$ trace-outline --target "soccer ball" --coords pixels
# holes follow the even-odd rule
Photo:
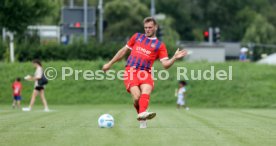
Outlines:
[[[100,128],[112,128],[114,125],[114,118],[109,114],[104,114],[100,116],[98,120],[98,124]]]

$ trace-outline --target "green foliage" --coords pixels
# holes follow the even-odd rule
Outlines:
[[[4,56],[3,55],[5,51],[6,47],[4,43],[2,42],[2,38],[0,38],[1,39],[0,42],[0,60],[2,60]]]
[[[257,14],[262,15],[267,22],[275,27],[276,25],[276,13],[273,12],[276,8],[276,0],[191,0],[156,0],[156,14],[161,13],[166,15],[168,19],[164,21],[171,23],[168,26],[164,27],[164,40],[166,43],[171,43],[179,37],[183,40],[199,41],[203,40],[202,32],[210,27],[219,27],[221,30],[221,41],[241,41],[249,27],[252,27],[252,24]],[[60,7],[69,5],[69,1],[57,0],[25,0],[21,1],[1,0],[0,3],[0,27],[4,26],[13,31],[17,31],[22,34],[28,25],[43,24],[59,24],[60,20]],[[150,15],[150,0],[104,0],[104,18],[107,22],[107,26],[104,33],[105,37],[105,41],[109,42],[111,40],[125,40],[136,32],[144,32],[142,24],[143,18]],[[95,6],[97,9],[98,0],[88,0],[89,6]],[[83,0],[74,0],[76,6],[83,6]],[[16,37],[24,37],[20,36],[16,35]]]
[[[0,60],[2,60],[6,62],[9,62],[10,60],[10,52],[9,54],[10,51],[9,50],[8,43],[3,42],[1,38],[0,43]]]
[[[62,4],[62,0],[49,0],[51,6],[50,15],[48,15],[42,18],[39,22],[40,24],[45,25],[59,25],[59,24],[61,21],[61,14],[60,12],[63,5]]]
[[[105,32],[105,36],[108,38],[116,39],[121,38],[119,39],[123,40],[127,37],[129,37],[135,33],[136,32],[143,32],[143,19],[150,14],[148,9],[147,6],[141,3],[137,0],[115,0],[107,3],[104,8],[105,14],[105,19],[107,20],[108,26]]]
[[[70,45],[60,45],[55,43],[51,44],[43,45],[26,43],[20,44],[22,45],[17,46],[16,51],[17,58],[20,62],[25,61],[30,61],[36,58],[44,60],[95,60],[100,58],[109,59],[113,57],[116,52],[124,45],[121,43],[112,42],[100,44],[95,41],[90,41],[90,43],[86,44],[84,44],[80,41],[74,43]]]
[[[276,8],[276,2],[275,0],[271,0],[270,5],[270,6],[265,9],[261,14],[265,16],[269,22],[275,26],[276,26],[276,13],[274,13],[274,11]]]
[[[177,87],[177,67],[186,67],[188,71],[188,77],[191,78],[191,70],[209,70],[212,65],[215,67],[215,71],[223,69],[223,70],[228,71],[228,66],[233,66],[233,80],[228,80],[224,81],[216,80],[211,81],[205,80],[188,80],[187,93],[186,98],[190,106],[205,107],[276,107],[276,100],[275,96],[276,80],[275,67],[271,66],[237,62],[219,63],[214,64],[201,62],[196,63],[176,62],[173,67],[169,69],[170,76],[168,80],[159,80],[155,81],[155,88],[151,96],[151,104],[169,104],[174,105],[176,100],[174,96],[174,92]],[[117,79],[113,80],[84,80],[83,76],[83,72],[78,74],[74,73],[73,75],[62,80],[61,74],[62,70],[62,67],[72,67],[73,70],[90,70],[94,72],[100,69],[105,62],[105,61],[100,60],[98,61],[76,61],[42,62],[44,68],[51,67],[56,68],[58,75],[56,79],[49,82],[46,89],[46,97],[50,104],[118,104],[131,103],[132,101],[130,96],[126,91],[122,80]],[[11,103],[11,84],[16,77],[20,77],[22,78],[28,74],[33,74],[34,68],[30,62],[24,63],[13,63],[15,64],[0,63],[1,72],[0,73],[1,82],[0,87],[0,103]],[[23,103],[28,105],[33,88],[33,82],[28,82],[23,80],[23,90],[22,94],[24,98]],[[124,69],[125,61],[116,64],[111,68],[117,71]],[[162,68],[160,63],[156,62],[154,66],[156,70],[161,70]],[[76,80],[75,75],[79,78]]]
[[[169,0],[171,1],[165,0],[158,0],[160,1],[156,2],[156,9],[157,13],[163,13],[175,19],[173,25],[172,23],[172,28],[177,30],[177,31],[180,35],[181,39],[188,40],[189,40],[193,39],[192,32],[192,31],[194,28],[192,18],[195,18],[193,14],[197,12],[198,6],[192,2],[188,0],[178,1],[180,0]]]
[[[165,20],[158,20],[158,25],[162,27],[163,36],[162,37],[162,41],[167,45],[175,45],[178,40],[180,39],[179,35],[176,31],[176,30],[172,28],[172,24],[174,23],[174,19],[168,16],[167,16]]]
[[[203,40],[202,35],[203,31],[208,29],[208,27],[219,27],[221,30],[221,40],[232,41],[239,41],[243,38],[245,31],[254,18],[256,13],[261,14],[268,18],[269,22],[273,22],[274,26],[276,23],[276,14],[272,12],[276,9],[276,2],[269,0],[199,0],[195,1],[185,0],[180,1],[178,0],[157,0],[156,5],[157,13],[163,13],[170,16],[175,19],[173,24],[173,28],[179,33],[182,40]],[[142,0],[143,3],[147,3],[148,7],[150,7],[150,1],[146,0]]]
[[[267,0],[242,0],[244,1],[236,0],[223,0],[225,1],[217,0],[207,1],[207,4],[206,1],[201,1],[200,4],[203,8],[203,18],[199,20],[201,24],[210,25],[206,27],[213,26],[217,26],[221,28],[221,30],[222,40],[235,41],[240,41],[244,35],[246,29],[251,22],[254,17],[255,13],[259,13],[260,12],[264,9],[269,6]]]
[[[33,25],[37,23],[44,17],[50,14],[51,13],[52,5],[51,1],[47,0],[23,0],[19,1],[9,0],[1,0],[0,3],[0,27],[4,27],[13,32],[22,33],[26,30],[28,25]]]
[[[243,39],[244,42],[248,42],[261,43],[266,44],[264,43],[271,44],[276,43],[276,28],[270,23],[261,15],[256,15],[256,16],[254,20],[247,29]]]
[[[248,7],[246,7],[244,8],[237,13],[236,17],[235,26],[236,26],[235,29],[236,29],[235,33],[237,37],[237,38],[242,39],[240,38],[244,37],[244,35],[246,32],[246,28],[248,28],[248,27],[254,20],[257,14],[257,13],[250,8]]]
[[[259,14],[257,14],[252,22],[246,30],[246,32],[243,38],[243,42],[247,43],[262,44],[275,44],[276,42],[276,28],[270,23],[269,23],[265,17]],[[269,54],[276,52],[276,49],[274,48],[266,48],[258,46],[253,46],[254,48],[253,56],[253,60],[258,60],[260,59],[262,54],[264,53]]]
[[[149,9],[143,4],[136,0],[132,1],[128,0],[116,0],[108,2],[105,6],[105,19],[107,20],[108,26],[105,32],[106,41],[108,42],[109,39],[122,40],[132,35],[136,32],[144,32],[143,27],[143,19],[148,16],[149,16]],[[171,28],[174,26],[172,26],[174,19],[169,16],[167,16],[167,18],[163,21],[164,20],[157,22],[162,26],[163,30],[164,36],[162,40],[167,45],[169,54],[172,55],[172,53],[174,53],[177,46],[175,45],[177,40],[179,40],[179,36],[175,29]]]
[[[257,61],[263,58],[262,57],[263,54],[268,55],[272,54],[276,52],[276,48],[274,47],[263,47],[256,45],[258,46],[254,46],[253,44],[253,54],[252,58],[253,56],[252,60],[255,61]]]

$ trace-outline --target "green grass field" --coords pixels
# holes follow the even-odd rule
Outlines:
[[[182,110],[178,110],[173,106],[162,106],[155,104],[151,106],[151,110],[157,112],[157,117],[148,123],[148,129],[138,129],[138,123],[135,118],[136,114],[131,104],[123,105],[89,105],[55,106],[49,106],[54,111],[47,113],[42,112],[42,107],[36,106],[32,112],[24,112],[17,110],[12,110],[10,106],[5,105],[0,107],[0,146],[47,146],[52,145],[61,146],[65,145],[92,146],[99,146],[104,145],[109,146],[113,145],[122,146],[142,146],[153,146],[204,145],[204,146],[225,145],[271,146],[276,145],[276,120],[275,109],[228,109],[224,108],[218,109],[193,108],[189,111]],[[97,127],[97,118],[103,113],[109,113],[113,115],[115,119],[115,127],[111,129],[102,129]]]
[[[11,109],[12,95],[11,84],[16,77],[23,77],[28,74],[33,74],[34,70],[31,63],[0,63],[0,77],[1,81],[0,88],[0,146],[38,146],[42,145],[49,146],[61,146],[65,145],[90,146],[112,145],[125,146],[150,146],[205,145],[221,145],[276,146],[276,83],[275,66],[263,65],[252,63],[231,62],[219,63],[196,62],[192,63],[184,62],[176,62],[173,67],[169,69],[170,76],[167,81],[155,81],[155,88],[151,96],[151,111],[157,112],[157,117],[148,123],[148,129],[139,129],[135,111],[132,105],[130,96],[125,90],[123,82],[117,79],[113,80],[89,81],[82,79],[76,80],[72,77],[62,81],[60,73],[62,66],[80,70],[99,70],[104,63],[103,59],[96,61],[56,61],[43,63],[44,67],[53,67],[57,69],[59,75],[47,85],[45,94],[50,107],[53,111],[47,114],[42,111],[41,102],[38,97],[33,111],[25,112]],[[189,70],[208,70],[211,66],[215,66],[216,70],[227,70],[229,66],[233,66],[233,80],[222,81],[218,80],[211,81],[205,80],[189,80],[186,95],[187,103],[191,107],[191,111],[179,110],[175,108],[176,99],[173,92],[177,86],[176,67],[185,67]],[[100,114],[109,113],[115,117],[115,127],[111,129],[102,129],[97,127],[97,120]],[[31,93],[33,89],[33,83],[23,80],[22,105],[29,105]],[[122,61],[112,67],[117,71],[123,68],[125,62]],[[159,71],[163,68],[158,62],[155,66]]]

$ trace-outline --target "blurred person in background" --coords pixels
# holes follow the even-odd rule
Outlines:
[[[36,59],[32,61],[33,65],[36,69],[34,76],[29,76],[31,75],[26,76],[25,79],[30,81],[34,81],[34,88],[31,99],[29,107],[24,108],[21,110],[26,111],[31,111],[34,104],[36,98],[38,94],[39,94],[43,104],[45,113],[46,112],[49,112],[49,110],[47,102],[45,96],[45,83],[40,83],[44,80],[46,80],[44,75],[42,65],[40,61]]]
[[[179,110],[182,106],[183,107],[187,110],[189,110],[189,107],[188,107],[186,102],[185,101],[186,88],[187,82],[185,81],[179,81],[179,86],[177,90],[176,88],[175,95],[177,98],[177,103],[176,101],[177,105],[177,107]]]
[[[240,49],[240,53],[239,60],[243,62],[247,61],[247,55],[248,49],[244,47]]]
[[[12,85],[13,93],[13,101],[12,106],[13,108],[17,107],[19,110],[21,102],[22,96],[21,98],[22,85],[20,81],[22,80],[18,77],[13,83]]]

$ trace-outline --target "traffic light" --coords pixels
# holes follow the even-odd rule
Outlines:
[[[204,40],[204,41],[208,42],[209,40],[209,31],[205,31],[203,32]]]
[[[221,38],[220,32],[220,28],[216,27],[214,28],[210,27],[207,32],[207,30],[206,29],[203,33],[204,41],[207,42],[212,43],[216,42],[216,43],[220,42],[220,36]]]
[[[80,22],[76,22],[74,25],[75,28],[80,28],[81,27],[81,23]]]
[[[218,42],[216,43],[220,42],[220,30],[217,26],[214,31],[213,36],[214,42]]]
[[[69,26],[69,28],[78,29],[79,29],[83,28],[83,24],[80,22],[73,22],[75,23],[70,23]]]

